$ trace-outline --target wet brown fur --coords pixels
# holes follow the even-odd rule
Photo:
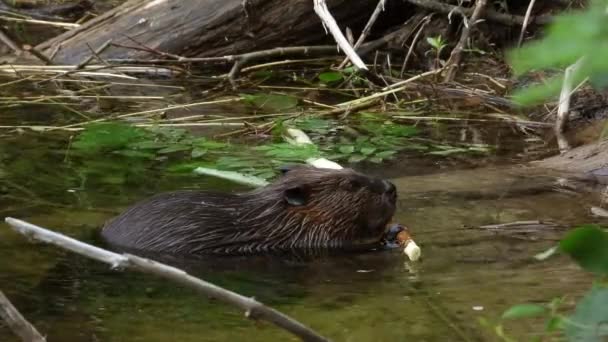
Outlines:
[[[290,169],[275,181],[267,186],[243,193],[215,193],[203,191],[180,191],[161,194],[136,204],[106,224],[102,231],[103,239],[116,246],[143,251],[183,255],[190,254],[196,255],[213,254],[225,255],[285,252],[293,250],[360,249],[369,248],[380,241],[395,210],[396,194],[392,183],[360,174],[351,169],[337,170],[298,166]]]

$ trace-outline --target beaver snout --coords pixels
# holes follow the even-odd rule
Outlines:
[[[392,182],[385,180],[382,181],[382,182],[384,186],[385,192],[386,193],[390,195],[396,195],[396,187]]]
[[[386,201],[387,199],[389,203],[394,204],[396,201],[397,197],[397,193],[396,186],[391,182],[387,180],[380,180],[379,182],[380,186],[378,188],[382,190],[380,191],[379,191],[383,196]]]

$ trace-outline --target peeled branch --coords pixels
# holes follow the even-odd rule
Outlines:
[[[415,261],[419,259],[421,255],[421,251],[420,247],[416,244],[411,235],[408,228],[402,225],[397,223],[390,224],[390,226],[385,237],[385,243],[390,247],[388,248],[402,247],[404,254],[406,254],[411,261]]]
[[[403,248],[404,253],[408,256],[410,260],[414,261],[418,260],[421,255],[421,250],[419,246],[414,241],[406,228],[397,234],[397,240]]]

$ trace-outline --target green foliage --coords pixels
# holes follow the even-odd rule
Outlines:
[[[386,159],[391,159],[391,157],[398,153],[399,147],[392,143],[389,138],[360,136],[353,141],[347,140],[328,149],[330,153],[330,159],[341,160],[346,160],[350,163],[357,163],[366,160],[375,163],[380,163]]]
[[[294,124],[299,128],[305,131],[313,133],[319,135],[324,135],[328,133],[335,124],[336,123],[329,120],[312,117],[305,117],[298,119],[294,120]]]
[[[608,325],[605,323],[608,322],[608,288],[603,286],[595,286],[578,303],[574,314],[568,319],[563,321],[565,329],[565,333],[569,341],[605,341],[608,336]]]
[[[137,128],[130,125],[115,123],[94,123],[87,126],[85,131],[79,135],[77,139],[72,145],[73,148],[80,150],[85,153],[96,153],[120,149],[125,147],[130,143],[146,137],[147,133],[143,130]]]
[[[420,133],[416,127],[391,122],[381,115],[370,113],[362,113],[347,127],[337,120],[308,116],[302,116],[295,119],[279,122],[273,130],[274,137],[279,140],[285,128],[294,126],[305,131],[314,141],[315,145],[296,146],[285,143],[270,143],[259,146],[252,146],[211,140],[204,137],[194,137],[185,130],[165,127],[141,128],[124,123],[99,123],[89,125],[74,141],[69,155],[81,158],[84,163],[83,175],[107,179],[108,183],[117,184],[127,181],[133,173],[118,172],[112,168],[100,167],[96,161],[98,154],[110,154],[130,161],[129,169],[135,170],[159,166],[171,172],[189,172],[198,167],[205,167],[254,175],[261,178],[268,179],[276,175],[278,166],[291,163],[304,163],[308,158],[325,157],[339,162],[358,163],[363,162],[380,163],[393,158],[401,151],[408,149],[416,149],[439,155],[445,155],[484,150],[476,146],[460,146],[425,144],[414,143],[411,139]],[[279,100],[272,104],[278,106],[287,105]],[[260,98],[251,98],[255,102]]]
[[[326,72],[320,73],[318,77],[321,82],[321,83],[328,84],[333,84],[341,81],[345,78],[341,72],[333,71],[330,71]]]
[[[355,127],[360,131],[368,134],[364,135],[359,135],[354,138],[342,137],[334,146],[325,146],[325,151],[329,154],[328,158],[340,161],[347,161],[350,163],[356,163],[364,161],[375,163],[380,163],[385,160],[390,159],[400,151],[408,147],[409,142],[407,138],[417,135],[418,131],[415,127],[406,125],[400,125],[381,119],[370,113],[364,113],[359,117],[362,119]]]
[[[445,40],[441,37],[441,35],[436,36],[438,37],[427,37],[426,39],[428,44],[434,49],[438,55],[442,49],[447,45]]]
[[[608,285],[597,282],[577,304],[574,313],[569,316],[561,313],[563,298],[556,298],[546,305],[530,304],[525,303],[512,306],[503,313],[502,319],[519,319],[545,317],[545,335],[560,331],[571,341],[599,341],[608,336],[608,326],[604,323],[608,321]],[[558,245],[536,256],[536,260],[544,260],[560,252],[567,254],[585,270],[592,272],[598,276],[608,276],[608,233],[596,225],[583,225],[568,232],[561,240]],[[502,323],[498,323],[494,327],[495,332],[504,340],[509,340],[502,330]],[[484,326],[491,326],[485,321]]]
[[[436,36],[438,37],[427,37],[427,42],[433,49],[435,57],[435,67],[441,67],[439,66],[445,63],[440,59],[441,51],[447,46],[447,42],[441,37],[441,35]]]
[[[258,94],[242,94],[241,97],[247,102],[261,109],[269,111],[283,111],[295,108],[299,102],[297,98],[289,95],[277,94],[268,94],[260,93]]]
[[[608,233],[594,225],[586,225],[577,228],[569,232],[559,243],[560,250],[570,255],[583,269],[598,275],[608,275]]]
[[[546,30],[546,35],[543,39],[527,44],[521,48],[511,51],[508,57],[516,75],[521,75],[529,71],[556,68],[563,68],[573,64],[582,57],[584,58],[577,72],[573,74],[573,80],[576,85],[586,77],[591,77],[591,81],[598,86],[604,85],[608,71],[608,14],[606,10],[608,0],[592,0],[585,10],[557,16]],[[558,93],[563,79],[561,75],[553,78],[546,84],[535,86],[516,93],[515,100],[524,105],[536,103]]]
[[[521,304],[513,306],[503,313],[502,318],[505,319],[525,318],[532,317],[536,317],[544,315],[547,312],[547,308],[545,306],[533,304]]]

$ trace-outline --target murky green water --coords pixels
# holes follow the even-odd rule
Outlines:
[[[515,178],[501,171],[456,171],[433,175],[396,178],[401,200],[396,220],[409,225],[414,231],[424,253],[423,261],[411,267],[399,252],[333,258],[302,263],[274,263],[264,260],[230,261],[223,265],[185,265],[195,274],[248,296],[253,296],[295,317],[337,341],[374,341],[418,340],[427,341],[489,340],[490,336],[477,322],[477,317],[494,318],[513,303],[547,300],[559,295],[586,289],[589,279],[564,258],[542,263],[529,262],[529,256],[546,248],[560,234],[553,232],[530,233],[521,238],[461,227],[532,219],[547,219],[566,224],[590,222],[592,218],[586,216],[586,199],[580,195],[550,191],[528,196],[513,196],[509,191],[524,182],[539,183],[547,180]],[[244,319],[243,313],[162,280],[140,274],[113,272],[103,265],[47,246],[29,243],[2,224],[0,228],[0,287],[33,323],[53,341],[225,341],[246,339],[252,341],[287,340],[291,337],[266,324],[257,324]],[[3,185],[2,214],[21,218],[94,243],[96,230],[105,220],[136,200],[160,191],[186,187],[191,188],[225,187],[214,179],[184,176],[160,176],[152,170],[138,169],[126,174],[117,174],[125,165],[119,160],[100,158],[99,162],[107,164],[106,175],[79,173],[79,166],[63,164],[62,140],[31,135],[15,140],[6,138],[3,146],[6,180]],[[513,334],[527,339],[541,326],[520,325],[511,326]],[[125,186],[110,186],[99,179],[118,175],[129,178]],[[3,328],[0,334],[1,341],[16,340]]]
[[[423,260],[415,265],[407,263],[403,254],[398,251],[339,257],[303,262],[257,259],[181,265],[197,276],[248,296],[252,296],[294,317],[336,341],[489,341],[496,337],[477,322],[480,316],[494,321],[508,306],[522,302],[545,302],[563,294],[578,294],[587,289],[590,279],[563,256],[544,262],[531,261],[530,256],[546,249],[560,237],[563,230],[550,230],[514,234],[469,228],[481,225],[524,220],[551,220],[567,226],[595,221],[587,213],[595,198],[551,188],[552,177],[521,177],[500,169],[452,170],[446,160],[429,162],[422,167],[408,158],[391,164],[391,170],[367,168],[368,172],[392,177],[399,189],[400,201],[395,220],[410,226],[423,250]],[[106,266],[48,246],[28,242],[1,223],[0,228],[0,288],[38,329],[48,336],[48,341],[281,341],[295,338],[267,324],[247,321],[242,312],[155,277],[132,273],[110,271]],[[83,163],[67,156],[68,135],[26,132],[21,135],[4,132],[0,138],[0,211],[2,215],[20,218],[95,244],[100,243],[95,234],[103,222],[134,202],[158,192],[183,188],[229,189],[230,184],[213,178],[163,173],[152,164],[133,163],[115,156],[104,156]],[[522,340],[528,340],[541,330],[543,322],[517,322],[507,326],[508,332]],[[4,326],[0,326],[0,341],[17,341]],[[31,114],[30,122],[39,122],[44,111]],[[542,185],[546,188],[536,191],[525,191]]]

